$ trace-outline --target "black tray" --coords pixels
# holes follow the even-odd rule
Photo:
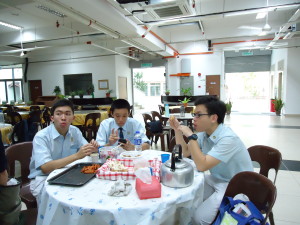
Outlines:
[[[95,164],[99,164],[100,166],[103,164],[97,163],[78,163],[58,174],[48,180],[49,184],[55,184],[73,186],[82,186],[94,177],[95,177],[95,174],[87,174],[81,173],[81,169],[85,166],[89,166]]]

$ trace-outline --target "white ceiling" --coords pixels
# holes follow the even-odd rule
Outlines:
[[[281,40],[288,32],[287,28],[292,24],[299,23],[298,29],[300,30],[300,13],[295,14],[300,7],[300,1],[292,0],[267,0],[258,0],[195,0],[195,14],[173,19],[156,19],[143,12],[146,5],[144,1],[137,3],[120,4],[115,0],[0,0],[0,21],[23,27],[21,38],[21,32],[0,25],[0,65],[7,65],[22,62],[25,58],[20,58],[21,46],[21,39],[28,58],[30,62],[51,59],[59,54],[64,57],[110,55],[119,53],[139,59],[169,57],[179,54],[194,54],[208,51],[208,40],[212,41],[213,51],[239,50],[246,48],[250,49],[257,48],[263,49],[269,46],[270,49],[279,48],[296,47],[300,46],[299,33],[295,32],[293,38]],[[266,36],[258,36],[266,23],[266,19],[255,19],[258,11],[268,11],[268,22],[272,29],[268,31]],[[67,15],[62,18],[38,8],[39,5],[45,6],[52,10],[56,10]],[[132,55],[128,47],[139,48]],[[163,0],[152,0],[152,5]],[[145,30],[150,27],[149,33]],[[275,37],[275,41],[270,44]]]

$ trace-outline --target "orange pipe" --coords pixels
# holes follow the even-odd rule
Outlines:
[[[217,45],[226,44],[239,43],[252,42],[261,41],[265,41],[274,40],[272,39],[256,39],[254,40],[240,41],[224,42],[216,43],[212,43],[212,45]]]
[[[190,76],[190,73],[178,73],[176,74],[171,74],[168,76]]]

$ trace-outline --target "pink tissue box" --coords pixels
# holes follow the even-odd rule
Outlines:
[[[151,184],[147,184],[143,182],[138,178],[136,178],[136,185],[135,187],[138,195],[140,199],[161,198],[161,185],[159,181],[153,176],[152,177],[152,182]]]

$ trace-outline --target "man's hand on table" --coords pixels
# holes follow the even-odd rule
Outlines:
[[[97,151],[97,149],[94,145],[89,143],[90,144],[83,145],[76,154],[77,154],[78,159],[81,159],[85,157],[85,156],[89,156],[92,153]]]

